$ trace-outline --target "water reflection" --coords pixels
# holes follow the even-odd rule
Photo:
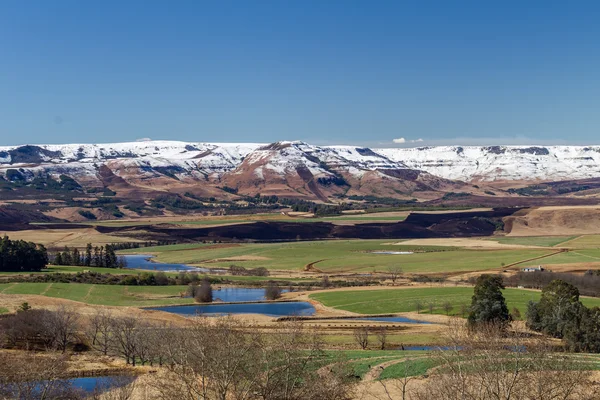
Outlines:
[[[309,302],[276,302],[272,303],[252,303],[230,304],[214,304],[179,306],[167,306],[147,308],[149,309],[169,312],[181,315],[197,315],[218,316],[230,314],[260,314],[272,317],[291,316],[309,316],[315,314],[315,309]]]

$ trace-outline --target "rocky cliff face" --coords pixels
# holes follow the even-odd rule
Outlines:
[[[431,147],[392,149],[374,149],[374,151],[387,157],[391,160],[404,162],[409,168],[423,170],[440,177],[455,180],[471,181],[530,180],[553,181],[583,179],[600,177],[600,146],[549,146],[545,147],[529,146],[522,147],[510,146],[470,147],[450,146]]]
[[[381,197],[432,198],[438,193],[459,191],[475,182],[514,181],[553,181],[586,179],[600,177],[600,147],[562,146],[536,147],[496,146],[486,147],[461,147],[457,146],[375,149],[346,146],[316,146],[301,142],[278,142],[270,144],[250,144],[191,143],[171,141],[149,141],[143,142],[104,144],[31,145],[7,147],[0,147],[0,175],[6,180],[32,180],[40,176],[58,177],[65,175],[72,178],[85,187],[109,187],[114,186],[158,190],[183,190],[191,187],[211,194],[220,187],[234,188],[244,194],[270,194],[326,200],[334,197],[354,195],[373,195]]]

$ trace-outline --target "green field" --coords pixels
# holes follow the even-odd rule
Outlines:
[[[568,247],[580,249],[596,249],[600,248],[600,235],[583,235],[562,244],[563,246]]]
[[[307,264],[319,261],[314,267],[327,273],[338,272],[385,272],[390,266],[400,266],[406,273],[428,273],[483,270],[495,268],[552,253],[552,249],[516,249],[482,250],[435,246],[407,246],[390,244],[390,240],[329,240],[320,241],[281,243],[217,245],[211,244],[187,244],[128,250],[127,253],[151,253],[157,256],[156,260],[160,262],[189,264],[213,267],[227,267],[233,264],[249,268],[262,267],[279,270],[303,270]],[[375,254],[371,251],[413,251],[415,254],[403,255]]]
[[[564,247],[576,249],[600,249],[600,235],[580,235],[578,236],[546,236],[524,237],[510,237],[488,238],[487,240],[495,241],[503,244],[546,247]]]
[[[577,236],[538,236],[536,237],[504,237],[489,239],[503,244],[514,245],[532,246],[547,247],[551,247],[560,245],[564,243],[573,239],[577,238]]]
[[[193,303],[193,299],[180,297],[180,293],[186,291],[187,286],[136,286],[102,285],[71,283],[5,283],[0,285],[0,293],[7,294],[25,294],[42,295],[50,297],[61,298],[92,304],[116,306],[146,306]]]
[[[543,259],[524,263],[522,264],[523,266],[540,265],[547,266],[545,265],[562,264],[600,262],[600,249],[579,249],[575,250],[572,250],[568,252],[559,253]]]
[[[346,362],[351,368],[356,376],[364,377],[364,375],[372,369],[384,363],[397,360],[399,363],[408,362],[411,368],[397,368],[394,363],[384,370],[385,376],[381,375],[383,379],[402,377],[407,371],[411,376],[416,375],[421,375],[434,365],[427,356],[432,352],[428,351],[415,351],[405,352],[394,350],[332,350],[324,352],[328,361],[333,363]]]
[[[310,298],[318,301],[326,306],[362,314],[379,314],[409,312],[416,312],[416,302],[420,301],[423,305],[421,313],[428,313],[428,303],[432,302],[435,306],[433,313],[438,314],[446,314],[441,305],[448,301],[453,307],[451,314],[459,315],[461,311],[461,305],[470,305],[473,288],[469,287],[432,287],[430,288],[418,288],[350,291],[334,291],[312,294]],[[525,315],[527,304],[530,300],[539,301],[540,292],[528,290],[507,288],[503,292],[510,311],[514,307],[518,308],[522,316]],[[582,302],[589,307],[600,306],[600,298],[582,298]]]

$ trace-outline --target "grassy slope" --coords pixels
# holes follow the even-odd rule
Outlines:
[[[163,246],[146,249],[137,249],[136,252],[156,254],[159,262],[179,263],[227,267],[232,264],[240,265],[248,268],[261,267],[284,270],[302,270],[306,264],[321,260],[315,267],[326,272],[363,272],[384,271],[391,266],[401,266],[405,272],[416,273],[466,271],[500,268],[502,263],[507,264],[548,254],[551,250],[536,249],[482,250],[473,250],[436,246],[406,246],[389,244],[390,240],[336,240],[266,244],[244,244],[228,247],[216,247],[210,244],[203,244]],[[415,251],[421,252],[409,255],[385,255],[369,253],[375,250],[404,251]],[[264,260],[241,261],[224,261],[208,262],[212,260],[245,256],[264,257]]]
[[[523,266],[534,265],[545,265],[562,264],[581,263],[600,262],[600,249],[578,249],[567,252],[558,254],[545,258],[542,260],[536,260],[522,264]]]
[[[584,235],[576,238],[567,242],[562,243],[563,246],[581,249],[593,248],[597,249],[600,248],[600,235]]]
[[[452,314],[459,314],[461,304],[470,305],[473,289],[469,287],[433,287],[431,288],[422,288],[379,290],[345,291],[334,291],[309,295],[311,298],[331,307],[363,314],[377,314],[407,312],[416,311],[416,301],[420,300],[424,304],[422,313],[428,313],[426,305],[430,302],[435,303],[434,314],[444,314],[442,307],[443,303],[450,302],[454,308]],[[535,301],[539,300],[540,292],[508,288],[503,291],[509,308],[517,307],[522,315],[525,315],[527,303],[531,300]],[[583,303],[588,306],[600,306],[600,298],[582,298]]]
[[[187,304],[192,303],[193,299],[179,297],[180,292],[185,292],[187,286],[139,286],[100,285],[69,283],[7,283],[0,285],[0,293],[7,294],[30,294],[61,298],[93,304],[117,306],[144,306],[176,304]]]
[[[504,237],[489,239],[503,244],[518,245],[530,246],[551,247],[559,245],[573,239],[578,236],[537,236],[535,237]]]

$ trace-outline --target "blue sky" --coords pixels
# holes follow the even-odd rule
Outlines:
[[[342,0],[147,1],[5,0],[0,3],[0,144],[133,141],[142,138],[194,141],[265,142],[280,140],[301,140],[317,144],[355,144],[375,146],[458,144],[600,144],[600,1],[364,1]]]

